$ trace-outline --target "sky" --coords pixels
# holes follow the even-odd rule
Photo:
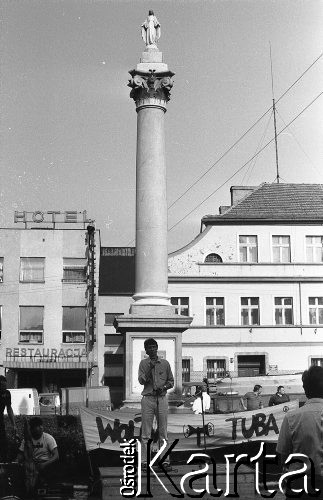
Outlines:
[[[323,183],[323,94],[323,56],[309,68],[322,52],[323,1],[312,0],[165,0],[161,1],[7,0],[1,0],[1,63],[0,136],[1,142],[0,227],[13,227],[14,210],[86,210],[100,231],[102,246],[133,246],[135,231],[135,188],[136,120],[135,103],[129,98],[128,71],[135,68],[145,48],[139,29],[152,8],[161,25],[161,37],[158,43],[164,61],[175,74],[171,98],[165,118],[169,229],[169,251],[175,250],[192,240],[200,232],[200,218],[207,214],[217,214],[220,205],[230,205],[230,185],[255,185],[276,180],[275,148],[273,142],[250,162],[255,153],[274,137],[273,118],[269,111],[236,146],[232,146],[272,105],[270,50],[271,45],[274,96],[277,101],[277,132],[294,120],[278,137],[279,171],[282,182]],[[284,93],[308,69],[304,76],[279,100]]]

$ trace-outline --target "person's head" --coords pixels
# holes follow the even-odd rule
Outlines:
[[[149,10],[149,17],[150,15],[154,16],[154,14],[153,10]]]
[[[32,417],[29,422],[30,431],[32,436],[34,439],[38,439],[42,436],[43,432],[43,423],[41,418],[39,417]]]
[[[260,394],[262,390],[262,386],[258,384],[257,383],[254,387],[253,392]]]
[[[279,387],[278,385],[277,392],[277,393],[283,395],[285,392],[284,386],[280,385]]]
[[[7,380],[5,376],[1,375],[0,378],[0,392],[2,392],[6,390],[7,388]]]
[[[144,345],[145,350],[147,355],[152,359],[156,358],[157,356],[158,349],[158,345],[157,341],[153,338],[149,338],[145,340]]]
[[[319,366],[311,366],[309,369],[304,371],[302,375],[302,379],[304,391],[307,398],[323,398],[323,367]]]

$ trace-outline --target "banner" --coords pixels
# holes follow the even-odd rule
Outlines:
[[[210,449],[258,440],[268,442],[277,442],[280,428],[286,412],[298,408],[299,404],[297,400],[291,402],[259,410],[222,414],[204,414],[204,429],[206,437],[206,447]],[[80,413],[87,452],[96,449],[120,450],[120,443],[135,438],[140,439],[141,415],[136,409],[126,408],[103,415],[81,407]],[[179,439],[176,449],[177,451],[192,450],[198,450],[204,447],[204,437],[202,415],[177,413],[168,415],[168,439],[171,444],[175,439]]]

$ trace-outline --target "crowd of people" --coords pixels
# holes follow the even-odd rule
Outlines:
[[[285,464],[287,456],[292,453],[300,453],[306,455],[314,464],[316,488],[323,489],[323,367],[317,366],[312,366],[302,374],[303,387],[307,400],[303,407],[286,412],[279,434],[277,450],[281,460],[281,464]],[[168,389],[172,388],[174,384],[174,379],[169,363],[165,360],[158,357],[158,345],[154,338],[145,340],[144,347],[148,357],[140,362],[138,377],[139,383],[144,386],[141,403],[142,413],[142,439],[144,452],[143,459],[144,470],[147,466],[147,443],[151,434],[154,415],[156,416],[159,430],[159,438],[167,440],[167,420],[168,406],[166,397]],[[262,388],[261,384],[256,384],[252,391],[246,393],[240,400],[244,410],[255,410],[263,408],[262,394]],[[192,407],[193,411],[197,414],[208,410],[210,399],[204,386],[200,386]],[[269,407],[288,403],[290,399],[283,385],[278,385],[276,393],[269,398]],[[293,497],[294,492],[287,487],[286,498],[299,498],[298,493]],[[293,483],[293,489],[303,486],[303,478],[299,478],[299,485]],[[313,492],[303,494],[302,498],[312,498]]]
[[[309,458],[309,464],[314,466],[316,487],[323,490],[323,366],[312,366],[302,374],[303,388],[308,401],[301,407],[287,412],[282,423],[278,439],[277,450],[283,465],[290,453],[300,453]],[[141,430],[142,452],[142,468],[145,472],[150,451],[149,443],[152,435],[154,417],[157,421],[157,445],[167,440],[167,426],[168,408],[167,391],[174,387],[174,377],[168,361],[158,356],[158,344],[154,338],[145,339],[144,348],[147,356],[139,363],[138,380],[143,387],[141,404],[142,426]],[[45,482],[55,474],[55,466],[59,458],[58,448],[54,437],[44,431],[41,417],[32,417],[25,427],[24,438],[19,446],[17,461],[24,466],[26,485],[33,489],[37,484]],[[7,434],[4,421],[4,411],[6,410],[15,435],[17,434],[15,419],[12,409],[10,392],[7,388],[7,382],[5,376],[0,376],[0,460],[5,463],[8,459],[8,451]],[[263,408],[262,394],[262,385],[256,384],[252,391],[247,392],[240,400],[243,409],[249,411]],[[210,398],[205,387],[201,385],[192,406],[194,413],[198,414],[208,410],[210,406]],[[285,392],[284,386],[279,385],[276,393],[269,398],[269,406],[289,403],[290,399]],[[168,455],[162,465],[167,469],[171,469]],[[285,498],[294,498],[290,490]],[[300,488],[304,484],[300,478]]]

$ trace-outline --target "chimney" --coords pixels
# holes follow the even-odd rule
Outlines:
[[[244,198],[249,195],[255,190],[257,186],[231,186],[230,190],[231,194],[231,206],[235,205]]]
[[[219,214],[221,215],[228,211],[231,207],[229,206],[220,206],[219,209]]]

